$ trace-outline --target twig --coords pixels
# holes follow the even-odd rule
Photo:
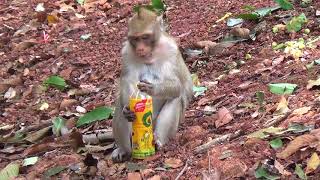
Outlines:
[[[41,129],[45,127],[51,126],[52,125],[52,121],[51,119],[49,120],[41,121],[39,124],[27,126],[28,127],[24,127],[17,131],[16,133],[28,133],[28,132],[37,130]]]
[[[286,114],[278,116],[276,116],[266,121],[263,125],[263,127],[268,127],[276,125],[278,125],[278,124],[286,119],[287,119],[287,117],[293,112],[291,111],[287,112]]]
[[[184,173],[187,169],[189,161],[189,159],[187,159],[187,160],[184,167],[180,172],[176,178],[174,179],[177,180],[178,180]]]
[[[223,143],[224,142],[229,141],[238,137],[243,133],[241,132],[243,131],[239,130],[234,133],[230,133],[219,137],[212,140],[206,143],[195,148],[194,152],[196,153],[200,153],[205,151],[211,147],[217,144]]]

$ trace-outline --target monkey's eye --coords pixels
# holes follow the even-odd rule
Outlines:
[[[142,38],[142,40],[146,40],[150,39],[150,35],[146,35],[148,34],[144,35],[140,38]]]

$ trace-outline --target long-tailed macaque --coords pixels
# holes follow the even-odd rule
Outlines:
[[[117,147],[112,154],[112,158],[114,162],[122,162],[128,160],[131,154],[131,123],[135,117],[134,113],[130,111],[128,107],[129,103],[129,98],[137,89],[150,95],[153,99],[153,114],[154,136],[156,147],[158,149],[168,142],[169,138],[173,137],[176,133],[179,124],[184,118],[186,108],[193,95],[192,90],[193,85],[190,73],[183,59],[176,43],[169,35],[161,30],[161,19],[153,12],[149,10],[141,8],[139,12],[130,19],[128,25],[128,38],[122,50],[122,66],[120,78],[120,95],[117,101],[114,117],[112,123],[114,136]]]

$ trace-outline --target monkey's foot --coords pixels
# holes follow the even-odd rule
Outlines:
[[[126,161],[130,159],[131,155],[130,153],[126,152],[123,150],[119,148],[118,148],[113,151],[111,157],[112,155],[112,161],[115,163],[120,163]]]

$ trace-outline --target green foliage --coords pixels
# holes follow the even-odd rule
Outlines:
[[[297,164],[296,163],[295,170],[295,174],[297,174],[299,178],[303,180],[307,180],[307,177],[302,168],[301,165]]]
[[[54,76],[56,75],[52,76],[51,76],[46,79],[43,84],[47,87],[50,86],[54,87],[60,90],[64,90],[67,86],[67,85],[64,79],[58,76]]]
[[[275,149],[281,148],[283,146],[283,142],[282,142],[281,138],[276,138],[271,141],[269,143],[272,148]]]
[[[304,13],[303,13],[298,16],[294,17],[286,24],[286,28],[288,32],[297,32],[301,30],[302,29],[302,25],[306,23],[307,21],[307,19]]]
[[[147,5],[137,5],[133,7],[134,12],[139,13],[140,9],[140,8],[144,8],[149,10],[157,12],[159,14],[164,11],[165,11],[165,6],[162,0],[151,0],[151,4]]]
[[[263,179],[273,180],[280,179],[280,177],[272,175],[270,175],[268,171],[264,168],[262,167],[258,167],[260,168],[256,169],[255,173],[255,177],[258,178],[265,178]]]
[[[110,117],[113,111],[111,108],[106,107],[102,106],[103,107],[98,107],[82,116],[83,117],[80,117],[76,124],[77,126],[77,127],[97,121],[107,119]]]
[[[247,11],[254,11],[255,9],[255,7],[251,5],[245,5],[241,8]]]
[[[65,119],[64,119],[61,117],[56,117],[53,121],[53,131],[55,135],[60,136],[61,134],[61,130],[64,126],[65,128]]]
[[[19,175],[19,164],[13,163],[9,163],[11,164],[8,164],[5,168],[0,171],[0,179],[3,180],[8,180],[13,179]]]
[[[67,168],[63,166],[57,166],[52,168],[51,168],[47,170],[44,174],[46,177],[50,177],[60,173],[61,172]]]
[[[273,12],[274,11],[279,9],[281,7],[277,6],[275,7],[267,7],[254,10],[255,9],[250,9],[251,13],[246,13],[240,14],[236,17],[239,18],[246,20],[257,20],[261,19],[266,16]]]
[[[287,0],[274,0],[275,2],[279,4],[282,9],[287,10],[293,9],[293,7],[292,3],[291,3]]]
[[[281,95],[288,94],[292,94],[294,90],[297,86],[296,84],[284,83],[278,83],[276,84],[269,84],[269,88],[272,93]]]
[[[39,159],[40,158],[36,156],[34,157],[30,157],[23,160],[23,166],[34,165]]]

